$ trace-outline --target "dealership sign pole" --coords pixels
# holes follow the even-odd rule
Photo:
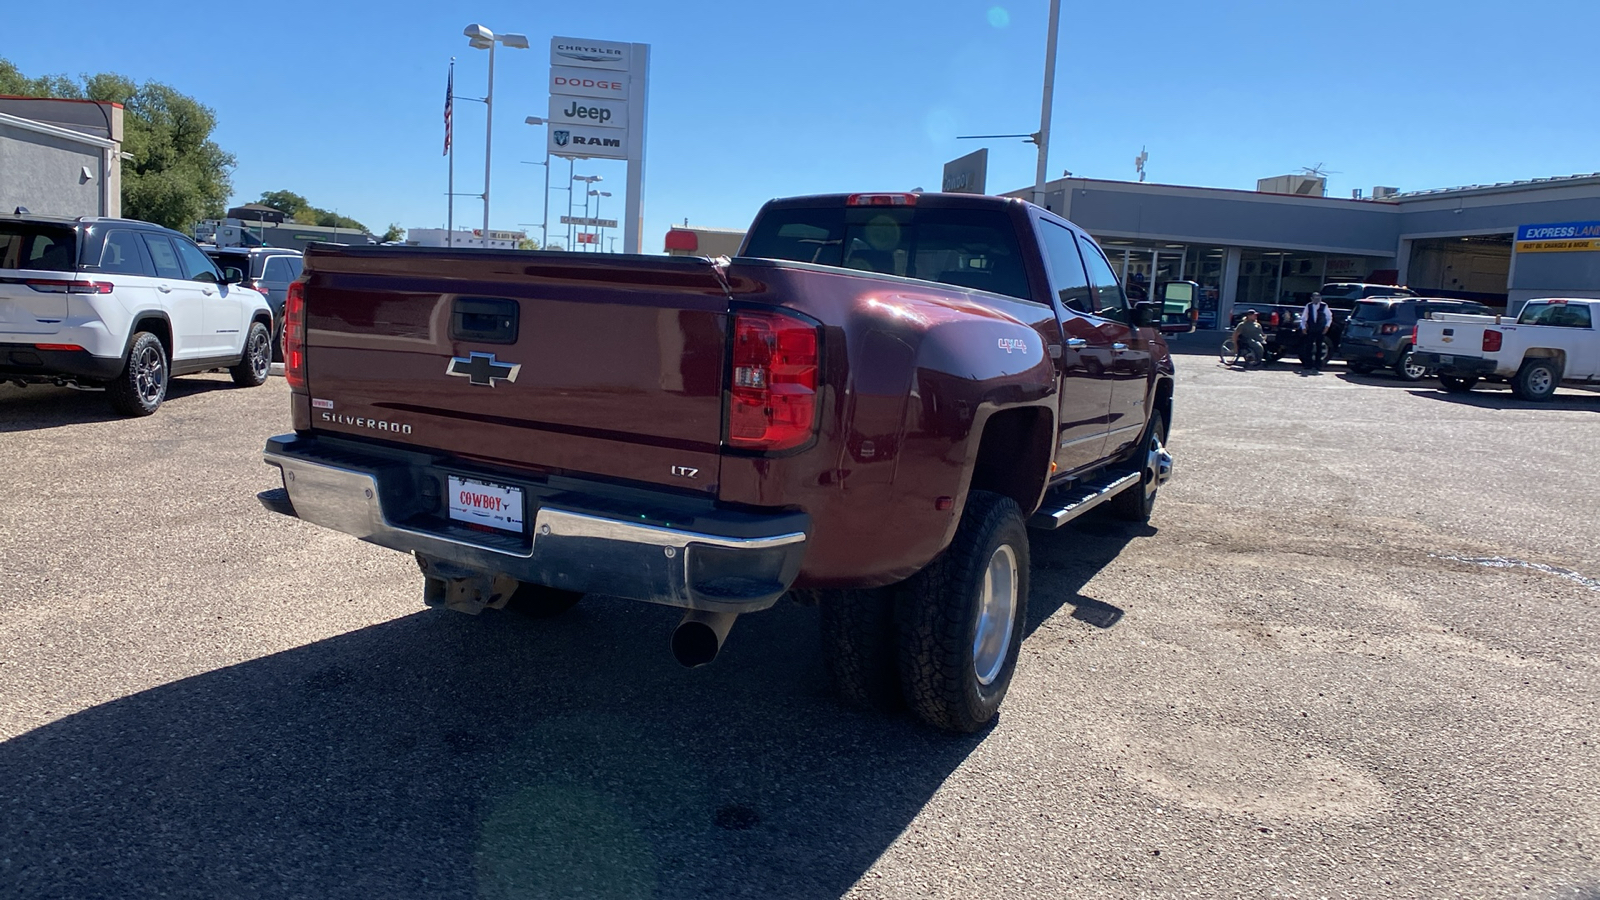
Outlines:
[[[603,158],[625,160],[628,165],[624,252],[638,253],[642,229],[643,155],[648,89],[649,45],[556,37],[551,42],[550,99],[550,125],[547,130],[548,150],[552,155],[569,159]]]

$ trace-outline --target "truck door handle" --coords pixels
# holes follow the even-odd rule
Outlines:
[[[171,289],[168,285],[163,284],[156,287],[161,292],[166,293],[170,293]]]
[[[1078,338],[1069,338],[1066,343],[1068,348],[1076,349],[1084,347],[1087,345],[1086,339]]]
[[[1114,352],[1120,352],[1128,350],[1128,346],[1124,343],[1117,342],[1119,343],[1113,343],[1112,348]]]
[[[203,288],[202,291],[206,296],[211,296],[215,292],[210,288]]]

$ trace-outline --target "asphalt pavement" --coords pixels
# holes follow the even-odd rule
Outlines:
[[[265,437],[288,429],[284,382],[243,390],[217,375],[178,379],[166,406],[147,420],[115,419],[97,394],[0,385],[0,897],[754,897],[1600,897],[1600,545],[1600,472],[1594,464],[1600,395],[1563,391],[1549,404],[1524,404],[1502,388],[1457,395],[1379,375],[1225,370],[1199,335],[1184,339],[1171,443],[1177,467],[1147,528],[1095,516],[1033,540],[1034,592],[1018,676],[992,732],[959,738],[837,705],[820,664],[815,610],[788,603],[740,620],[715,665],[686,672],[667,653],[673,610],[594,596],[552,622],[426,609],[410,558],[266,512],[254,498],[277,478],[259,459]]]

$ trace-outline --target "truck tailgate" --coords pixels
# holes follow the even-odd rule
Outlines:
[[[724,368],[728,333],[728,296],[720,273],[704,259],[411,248],[317,247],[308,250],[305,269],[306,373],[312,430],[359,435],[448,453],[467,461],[537,470],[592,474],[694,490],[715,490],[722,433]]]
[[[1434,313],[1431,317],[1419,320],[1416,326],[1415,350],[1448,354],[1457,353],[1476,355],[1481,352],[1484,328],[1495,325],[1495,317],[1488,316],[1448,313]]]

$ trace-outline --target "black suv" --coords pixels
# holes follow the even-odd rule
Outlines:
[[[261,247],[236,247],[221,248],[204,244],[204,249],[220,268],[237,267],[245,276],[245,285],[261,292],[266,297],[274,318],[273,341],[273,361],[282,361],[282,344],[283,314],[289,285],[298,278],[302,270],[303,260],[301,251],[285,248]]]
[[[1412,341],[1416,322],[1437,312],[1483,315],[1492,315],[1493,311],[1481,303],[1443,298],[1387,297],[1357,301],[1345,327],[1339,353],[1353,372],[1365,374],[1380,368],[1392,368],[1402,380],[1416,381],[1429,375],[1428,370],[1413,360]]]

